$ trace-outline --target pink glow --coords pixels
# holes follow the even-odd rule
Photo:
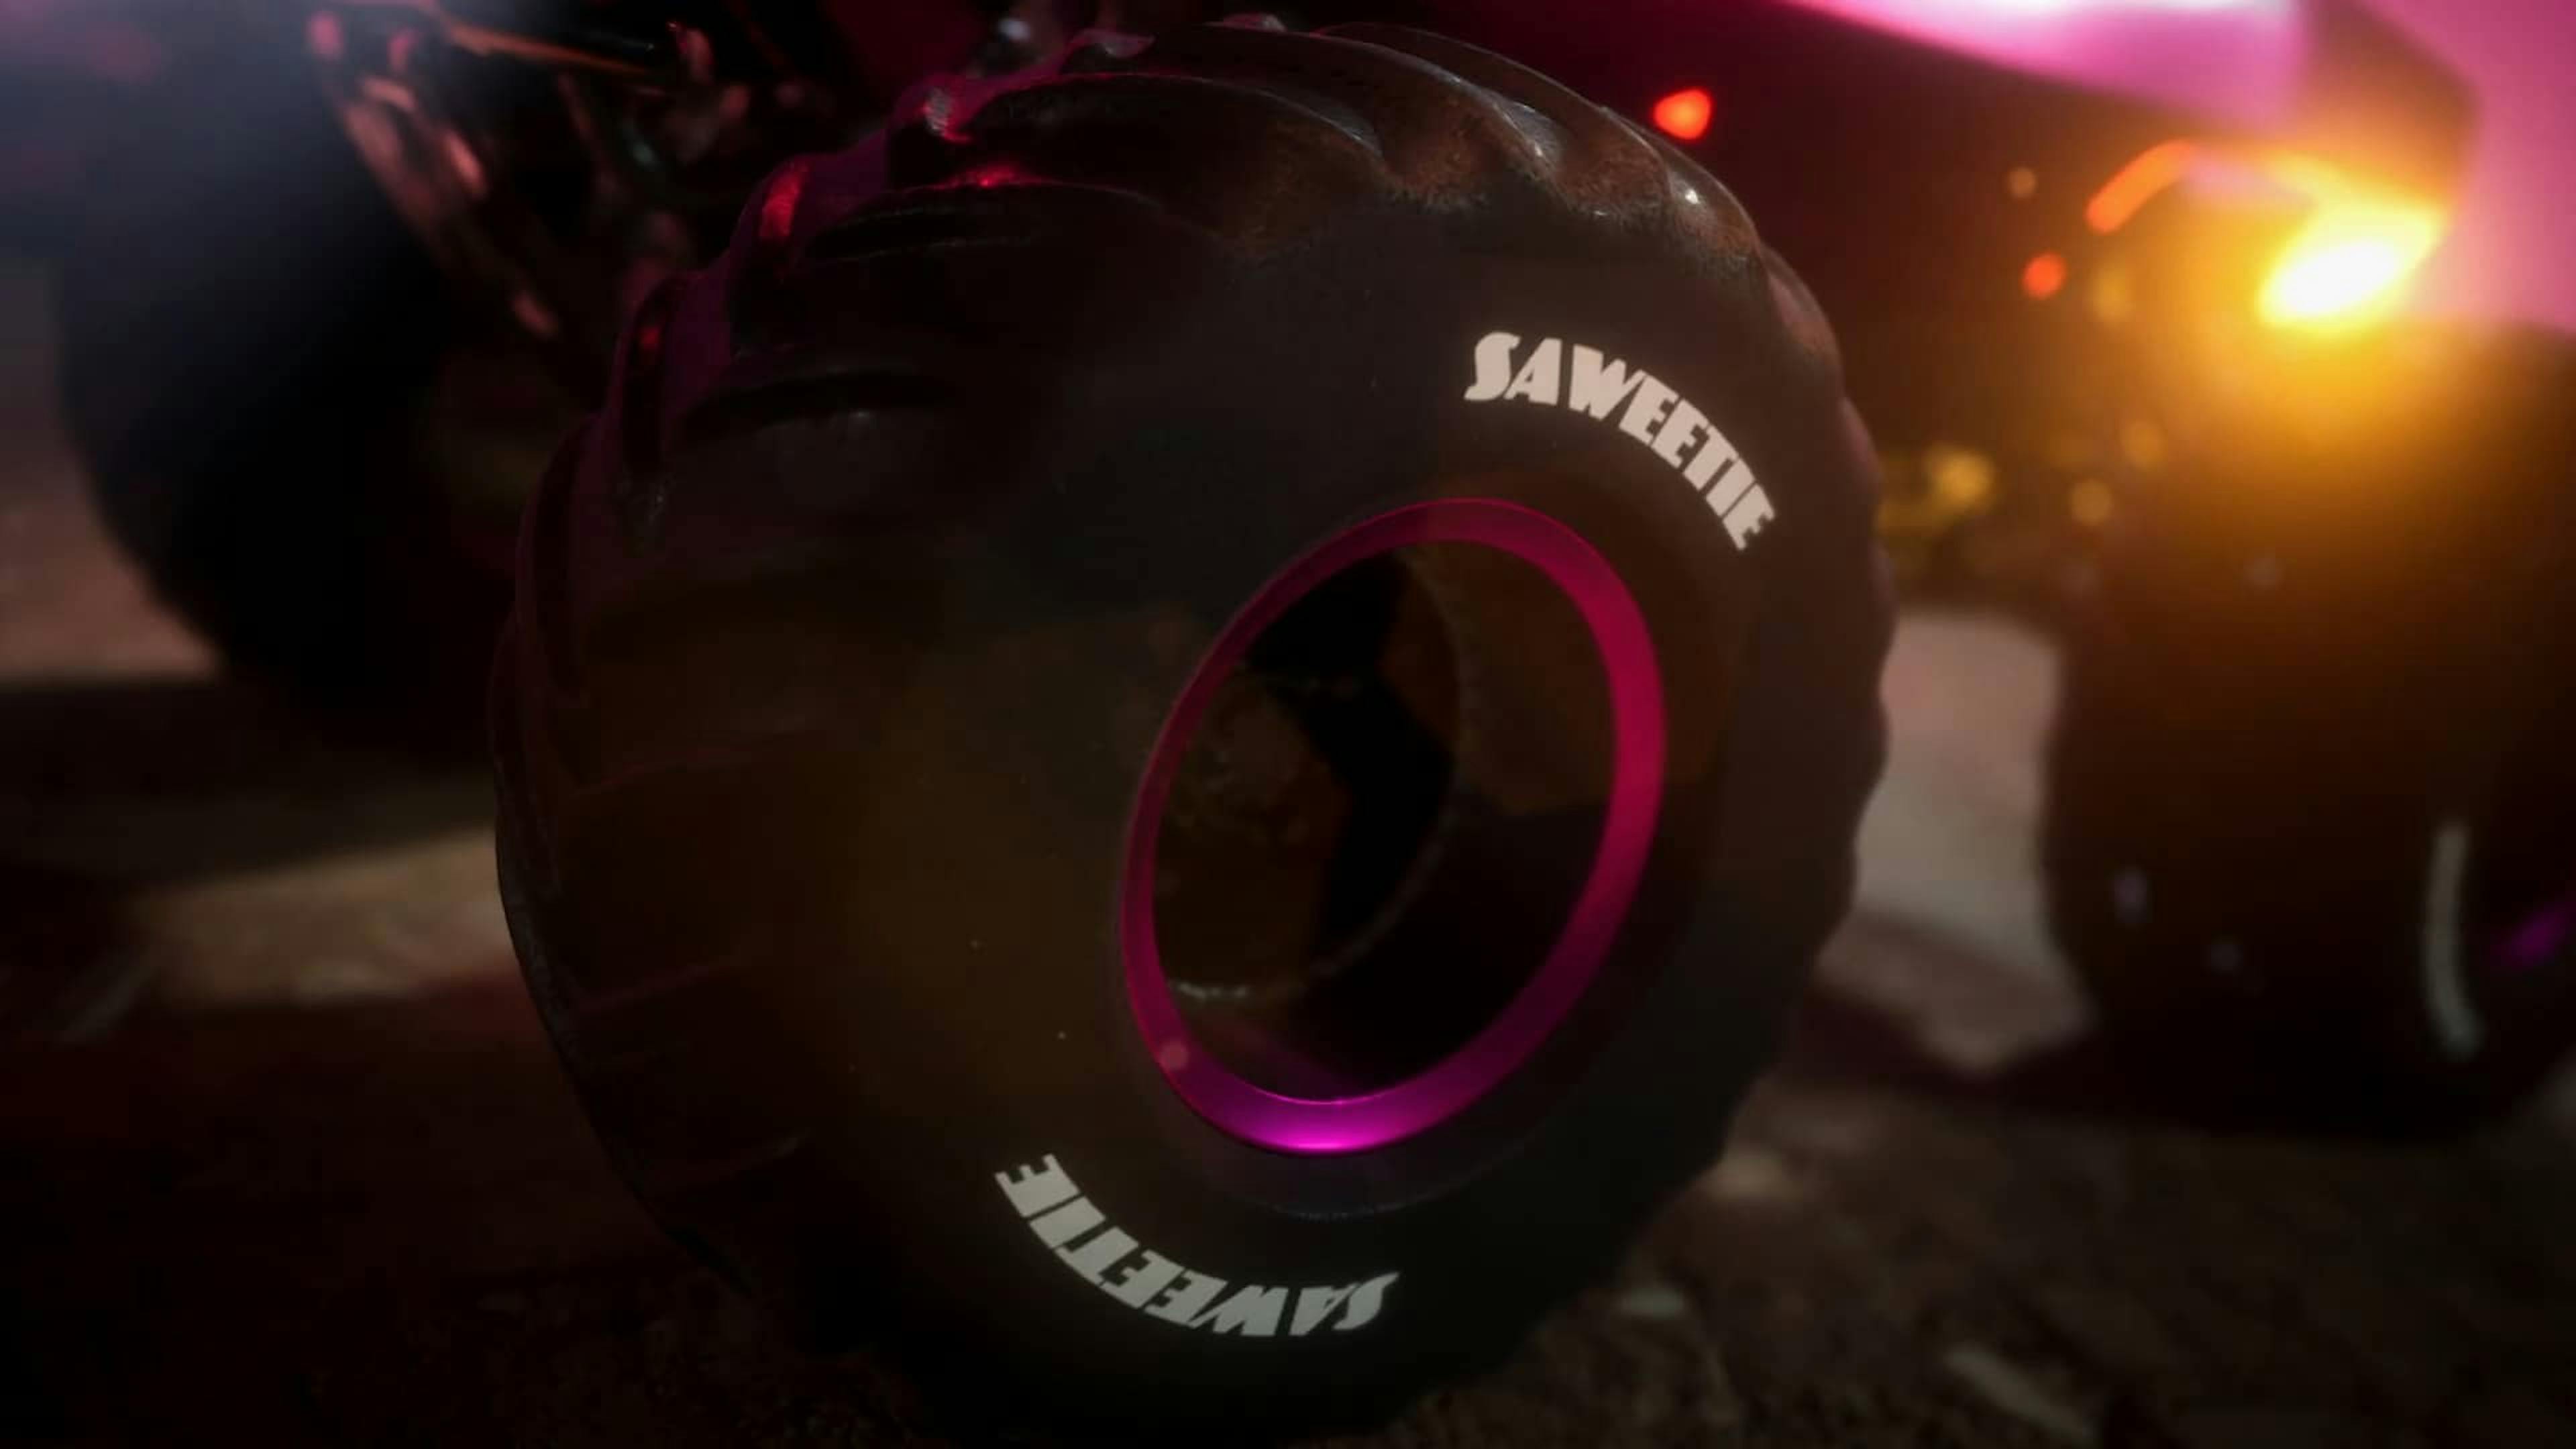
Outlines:
[[[2374,6],[2466,76],[2477,93],[2478,127],[2454,231],[2428,268],[2427,292],[2437,308],[2476,315],[2512,317],[2576,332],[2576,269],[2567,265],[2566,217],[2576,206],[2576,4],[2553,0],[2378,0]]]
[[[2454,231],[2428,267],[2423,296],[2435,310],[2512,318],[2576,331],[2576,269],[2565,266],[2562,217],[2576,206],[2576,4],[2565,0],[2370,0],[2369,8],[2396,24],[2467,78],[2476,93],[2478,127]],[[2301,7],[2292,0],[1793,0],[1798,4],[1959,50],[2022,70],[2192,109],[2222,119],[2260,127],[2289,115],[2306,53]]]
[[[1794,0],[1801,5],[2073,84],[2126,94],[2246,124],[2276,123],[2289,113],[2306,53],[2294,0]]]
[[[2553,960],[2576,932],[2576,897],[2571,897],[2533,915],[2509,936],[2502,949],[2507,966],[2521,970],[2537,970]]]
[[[1401,508],[1355,525],[1290,563],[1226,626],[1166,719],[1131,816],[1119,918],[1131,1010],[1155,1062],[1176,1091],[1212,1124],[1255,1145],[1295,1154],[1337,1154],[1379,1147],[1424,1131],[1474,1104],[1536,1051],[1586,991],[1626,916],[1651,846],[1664,782],[1666,742],[1661,671],[1642,613],[1608,561],[1562,522],[1523,506],[1495,499],[1451,498]],[[1593,637],[1610,697],[1615,739],[1607,809],[1594,862],[1562,931],[1535,973],[1495,1019],[1457,1051],[1411,1079],[1366,1095],[1332,1099],[1294,1098],[1271,1092],[1228,1070],[1193,1039],[1165,976],[1155,931],[1153,881],[1160,821],[1184,748],[1226,674],[1261,631],[1323,580],[1366,557],[1414,544],[1460,541],[1497,549],[1537,566],[1576,605]]]

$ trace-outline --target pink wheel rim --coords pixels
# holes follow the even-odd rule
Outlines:
[[[1289,563],[1232,619],[1197,666],[1161,728],[1129,822],[1119,921],[1129,1001],[1148,1050],[1173,1090],[1212,1125],[1257,1146],[1298,1154],[1343,1154],[1378,1148],[1424,1132],[1483,1098],[1545,1043],[1591,985],[1633,901],[1655,830],[1665,768],[1666,738],[1661,677],[1643,614],[1609,562],[1569,527],[1526,506],[1490,499],[1450,499],[1404,507],[1358,523]],[[1566,921],[1535,971],[1503,1008],[1461,1047],[1410,1078],[1363,1095],[1304,1099],[1272,1092],[1233,1072],[1193,1036],[1171,989],[1160,955],[1153,908],[1156,850],[1162,813],[1187,746],[1221,684],[1258,635],[1322,582],[1363,559],[1401,547],[1460,542],[1498,549],[1535,567],[1570,600],[1589,629],[1607,688],[1614,740],[1606,809],[1593,857]]]

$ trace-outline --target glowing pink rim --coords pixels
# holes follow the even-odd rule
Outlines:
[[[1129,825],[1120,922],[1129,998],[1138,1027],[1163,1074],[1189,1104],[1217,1127],[1259,1146],[1300,1154],[1349,1153],[1382,1146],[1424,1131],[1475,1102],[1527,1059],[1558,1025],[1591,982],[1633,898],[1654,832],[1664,774],[1666,739],[1660,674],[1642,612],[1607,561],[1570,528],[1527,507],[1491,499],[1451,499],[1408,506],[1357,524],[1290,563],[1234,618],[1199,664],[1160,731]],[[1184,749],[1221,683],[1257,635],[1325,579],[1367,557],[1405,546],[1441,542],[1471,543],[1498,549],[1535,566],[1564,592],[1585,620],[1603,665],[1615,738],[1607,811],[1593,864],[1563,930],[1534,974],[1499,1014],[1465,1045],[1416,1076],[1367,1095],[1334,1099],[1289,1098],[1252,1084],[1198,1048],[1169,989],[1154,933],[1154,863],[1160,819]]]

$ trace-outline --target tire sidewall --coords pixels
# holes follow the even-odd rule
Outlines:
[[[826,1155],[902,1237],[885,1251],[892,1291],[917,1314],[1077,1375],[1114,1362],[1203,1384],[1273,1380],[1290,1365],[1362,1380],[1479,1359],[1605,1260],[1646,1206],[1715,1153],[1731,1105],[1767,1055],[1791,989],[1846,884],[1849,823],[1815,801],[1850,796],[1877,761],[1865,731],[1874,661],[1865,509],[1843,495],[1856,452],[1826,361],[1788,347],[1770,284],[1758,266],[1704,280],[1676,310],[1669,270],[1542,254],[1463,261],[1436,224],[1387,218],[1285,259],[1192,261],[1191,307],[1140,308],[1138,325],[1068,367],[1028,420],[1020,468],[948,533],[955,561],[935,611],[955,632],[909,683],[920,710],[883,728],[855,770],[847,901],[809,923],[816,969],[779,984],[775,1010],[810,1091],[849,1106],[821,1127]],[[1563,521],[1609,558],[1644,609],[1669,696],[1673,764],[1641,893],[1598,986],[1538,1056],[1478,1107],[1409,1141],[1345,1158],[1290,1158],[1244,1145],[1198,1118],[1161,1080],[1127,1009],[1115,919],[1126,823],[1161,720],[1211,635],[1289,559],[1351,524],[1412,502],[1457,495],[1504,498]],[[1178,1328],[1121,1305],[1052,1257],[1012,1210],[995,1177],[1053,1157],[1121,1231],[1198,1273],[1291,1289],[1401,1275],[1367,1329],[1252,1342]],[[1475,341],[1492,329],[1593,345],[1663,379],[1715,419],[1778,500],[1779,518],[1742,553],[1680,475],[1608,421],[1521,401],[1465,402]]]

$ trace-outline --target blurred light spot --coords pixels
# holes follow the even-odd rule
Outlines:
[[[2108,520],[2114,510],[2114,498],[2109,485],[2099,478],[2087,477],[2077,481],[2070,489],[2068,496],[2069,512],[2076,522],[2087,527],[2099,527]]]
[[[2153,146],[2132,159],[2099,188],[2086,204],[2086,222],[2095,232],[2107,234],[2120,228],[2152,198],[2184,178],[2199,153],[2196,143],[2176,138]]]
[[[1652,110],[1652,120],[1657,127],[1675,138],[1687,141],[1698,140],[1708,131],[1714,114],[1713,96],[1704,89],[1694,87],[1670,93],[1657,101]]]
[[[2021,286],[2027,295],[2036,300],[2045,300],[2055,295],[2064,285],[2067,275],[2067,264],[2062,256],[2054,252],[2043,252],[2031,258],[2021,273]]]
[[[476,200],[482,199],[486,190],[486,176],[480,161],[463,135],[456,131],[450,130],[444,133],[443,148],[451,173],[468,196]]]
[[[514,295],[511,304],[513,315],[520,325],[531,334],[542,339],[553,339],[560,330],[558,319],[532,292],[521,290]]]
[[[2014,200],[2028,200],[2036,193],[2038,182],[2037,174],[2030,166],[2016,166],[2006,174],[2006,190]]]
[[[420,32],[409,27],[396,32],[387,43],[387,65],[395,75],[408,75],[415,60],[420,42]]]
[[[807,175],[808,163],[800,161],[791,163],[780,171],[760,203],[758,235],[763,242],[775,243],[785,240],[791,232]]]
[[[405,160],[401,136],[395,123],[381,107],[359,104],[343,108],[344,124],[355,146],[371,165],[382,171],[393,171],[402,166]]]
[[[1923,455],[1924,472],[1936,500],[1954,510],[1965,511],[1980,507],[1992,497],[1998,475],[1993,459],[1978,450],[1941,442],[1926,449]]]
[[[409,87],[387,77],[366,74],[360,78],[359,87],[362,97],[391,109],[410,115],[418,110],[417,98]]]
[[[2246,581],[2249,586],[2259,589],[2270,589],[2277,586],[2282,576],[2282,567],[2276,556],[2262,555],[2249,560],[2244,571]]]
[[[2426,1003],[2438,1040],[2447,1057],[2464,1061],[2479,1052],[2484,1036],[2484,1023],[2470,998],[2462,962],[2462,885],[2471,849],[2470,831],[2462,820],[2447,818],[2436,832],[2425,893],[2421,945]]]
[[[2053,1438],[2073,1444],[2092,1445],[2101,1437],[2094,1421],[2025,1371],[1983,1344],[1962,1342],[1949,1349],[1942,1358],[1943,1367],[1974,1389],[1992,1406]]]
[[[714,60],[712,42],[704,32],[692,26],[674,26],[676,43],[685,73],[693,83],[704,84],[712,79],[714,72]]]
[[[2123,457],[2132,467],[2141,471],[2152,471],[2162,466],[2168,456],[2167,442],[2163,433],[2153,422],[2140,418],[2130,418],[2121,423],[2120,444]]]
[[[317,59],[328,62],[339,62],[345,54],[345,37],[340,17],[328,12],[316,12],[308,18],[306,29],[306,42],[309,53]]]
[[[1658,1322],[1679,1320],[1689,1314],[1689,1300],[1680,1290],[1669,1283],[1657,1281],[1638,1284],[1619,1293],[1613,1301],[1613,1310],[1623,1317]]]
[[[2146,919],[2150,905],[2150,884],[2145,872],[2138,867],[2127,867],[2118,872],[2113,879],[2112,897],[2115,911],[2124,925],[2136,926]]]
[[[2510,935],[2503,948],[2507,964],[2518,969],[2536,969],[2553,959],[2576,931],[2576,898],[2561,901],[2529,918]]]
[[[1702,1189],[1709,1195],[1720,1200],[1741,1202],[1776,1201],[1792,1197],[1797,1191],[1796,1177],[1786,1159],[1777,1151],[1757,1143],[1733,1144],[1717,1166],[1702,1178]]]
[[[111,20],[93,20],[78,24],[65,36],[49,39],[40,20],[32,47],[45,53],[24,57],[30,61],[48,60],[66,64],[93,77],[124,85],[138,85],[154,80],[169,70],[171,59],[168,46],[149,31],[133,23]],[[0,0],[0,28],[10,20],[11,0]],[[33,0],[35,10],[45,9],[47,0]],[[15,0],[19,9],[26,9],[31,0]]]
[[[2259,307],[2261,318],[2273,326],[2320,328],[2350,326],[2385,315],[2402,300],[2406,285],[2440,240],[2446,225],[2440,209],[2427,205],[2394,201],[2323,203],[2283,251],[2263,285]]]
[[[2079,15],[2088,12],[2119,11],[2166,11],[2199,12],[2235,10],[2266,11],[2278,8],[2282,0],[1842,0],[1844,8],[1896,13],[1907,11],[1933,11],[1982,12],[2039,17]]]
[[[2133,274],[2125,263],[2115,261],[2102,264],[2091,271],[2087,299],[2091,311],[2104,325],[2117,326],[2126,322],[2136,312]]]

